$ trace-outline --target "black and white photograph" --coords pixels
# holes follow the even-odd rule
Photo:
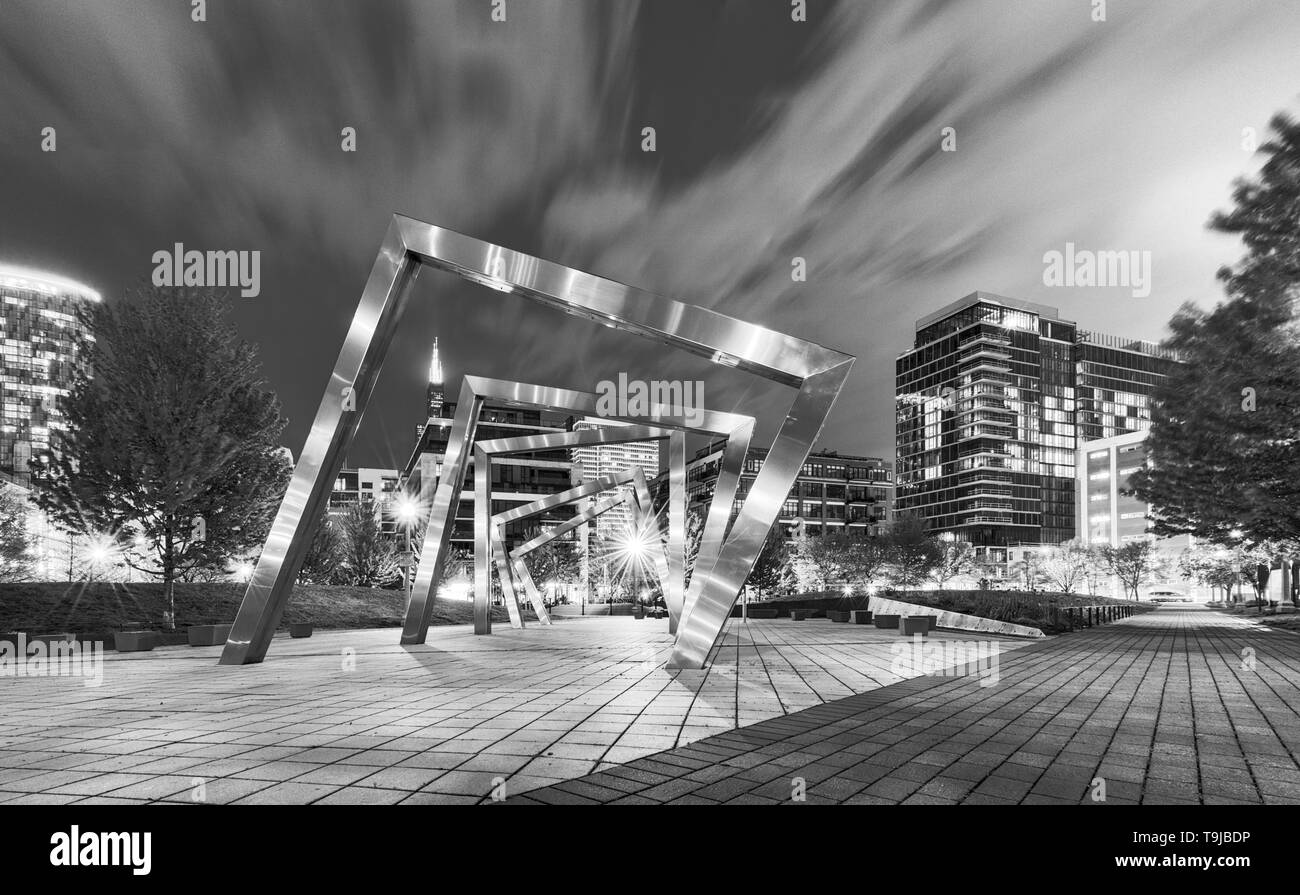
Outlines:
[[[985,806],[974,818],[877,810],[791,835],[746,824],[733,844],[779,846],[793,864],[860,839],[874,861],[923,868],[947,850],[1086,880],[1207,872],[1217,885],[1285,862],[1289,817],[1256,806],[1300,806],[1300,4],[1285,0],[0,0],[0,818],[30,830],[1,851],[6,863],[84,879],[197,878],[264,840],[286,869],[367,837],[405,853],[409,819],[363,806]],[[670,861],[682,833],[576,819],[547,826],[555,861],[591,850]],[[475,822],[505,846],[512,819],[462,812],[418,823],[421,832]],[[164,819],[137,806],[245,807]]]

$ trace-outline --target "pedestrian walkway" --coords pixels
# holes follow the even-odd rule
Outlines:
[[[607,770],[507,799],[511,803],[731,804],[832,803],[867,804],[1300,804],[1300,636],[1204,608],[1166,606],[1118,623],[1041,642],[1002,656],[997,678],[924,676],[724,733]]]
[[[476,803],[497,793],[518,793],[585,775],[727,731],[898,682],[914,673],[896,662],[899,632],[820,620],[731,621],[708,670],[671,672],[664,667],[672,646],[666,622],[603,616],[517,630],[501,625],[491,637],[476,637],[467,626],[433,628],[422,646],[400,647],[396,629],[322,632],[306,640],[277,639],[264,664],[233,668],[216,664],[221,647],[165,647],[148,653],[106,654],[99,682],[45,675],[0,677],[0,803],[238,802],[243,803]],[[998,650],[1021,648],[1022,642],[1002,642]],[[936,640],[957,643],[959,635],[942,634]]]

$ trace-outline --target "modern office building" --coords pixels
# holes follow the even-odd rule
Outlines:
[[[59,399],[68,394],[86,345],[94,338],[78,317],[78,311],[101,300],[99,293],[85,285],[55,275],[0,264],[0,339],[3,343],[3,360],[0,364],[0,380],[3,386],[3,406],[0,410],[0,471],[16,484],[25,487],[30,484],[29,459],[50,450],[50,434],[63,428],[65,424]]]
[[[1075,351],[1077,435],[1081,443],[1146,430],[1151,420],[1151,395],[1178,361],[1173,351],[1147,341],[1132,340],[1079,330]]]
[[[1153,344],[1080,331],[1051,307],[977,291],[917,321],[914,346],[899,356],[896,365],[897,511],[920,514],[932,532],[947,532],[974,545],[978,556],[1006,563],[1008,546],[1058,544],[1076,536],[1076,449],[1086,440],[1146,429],[1150,419],[1149,397],[1175,358]]]
[[[1182,551],[1193,545],[1190,535],[1158,538],[1151,533],[1151,507],[1127,491],[1129,477],[1149,463],[1145,429],[1086,442],[1077,451],[1078,481],[1078,529],[1080,536],[1091,545],[1120,547],[1136,541],[1151,540],[1170,563],[1165,570],[1164,583],[1178,579],[1172,563]],[[1111,589],[1120,596],[1118,581],[1111,581]]]
[[[809,535],[817,536],[825,532],[844,531],[875,535],[889,522],[894,490],[892,465],[881,458],[842,454],[834,451],[819,450],[811,453],[801,469],[778,516],[778,523],[788,538],[801,519]],[[719,473],[724,442],[716,441],[697,453],[687,466],[688,506],[693,510],[706,511]],[[768,453],[767,449],[751,448],[746,458],[732,511],[733,522],[738,513],[740,504],[749,493]],[[655,493],[662,493],[667,476],[660,476]]]
[[[661,455],[659,440],[616,444],[589,445],[572,448],[571,453],[575,478],[583,482],[591,481],[600,477],[627,472],[635,468],[641,468],[648,482],[653,481],[660,471]],[[631,510],[624,505],[603,514],[594,521],[595,535],[602,540],[617,541],[632,525]],[[573,431],[628,425],[607,419],[588,418],[574,424]]]
[[[386,534],[396,533],[398,524],[392,504],[399,494],[399,472],[395,469],[367,468],[346,468],[341,469],[329,498],[329,512],[333,517],[346,513],[350,507],[363,500],[370,500]]]

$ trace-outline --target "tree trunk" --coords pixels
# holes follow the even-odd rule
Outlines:
[[[174,586],[175,582],[174,537],[172,519],[165,529],[164,544],[163,570],[164,596],[167,608],[164,614],[164,626],[167,631],[175,631]]]

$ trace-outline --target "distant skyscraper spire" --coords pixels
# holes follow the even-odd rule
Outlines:
[[[444,400],[443,381],[443,373],[440,358],[437,338],[434,337],[429,372],[429,381],[427,391],[428,417],[441,417]]]

